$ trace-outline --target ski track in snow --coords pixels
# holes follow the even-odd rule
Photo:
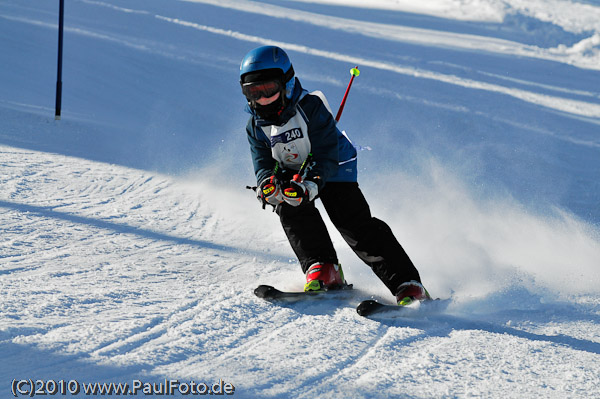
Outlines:
[[[469,50],[538,58],[570,63],[565,57],[556,55],[556,51],[546,50],[494,38],[419,29],[342,19],[273,6],[266,8],[258,3],[230,0],[226,1],[202,0],[185,0],[192,2],[204,3],[251,13],[257,13],[278,18],[289,18],[293,20],[325,27],[373,37],[377,39],[394,40],[424,45],[454,47]],[[245,34],[228,29],[223,29],[160,15],[153,15],[159,20],[244,41],[260,44],[265,43],[279,46],[286,49],[357,65],[379,69],[421,79],[428,79],[472,89],[481,90],[508,95],[530,103],[544,106],[561,112],[589,118],[595,123],[600,123],[600,105],[596,102],[580,101],[479,81],[393,63],[308,47],[304,45],[273,40],[268,38]],[[182,58],[189,61],[193,56],[173,53],[157,43],[105,33],[94,32],[86,29],[67,27],[65,31],[117,43],[136,50],[143,51],[175,59]],[[56,29],[57,25],[27,18],[4,16],[0,14],[0,18]],[[106,7],[126,13],[134,12],[141,15],[151,14],[147,11],[125,9],[101,2],[85,1],[89,4]],[[589,68],[600,68],[600,52],[596,52],[595,58],[589,61],[585,57],[576,65]],[[600,33],[596,33],[598,37],[591,40],[593,46],[600,45]],[[588,93],[598,98],[598,92]],[[566,50],[567,55],[575,52]],[[586,141],[579,144],[587,145]]]
[[[410,225],[410,234],[398,229],[427,276],[429,290],[452,298],[448,310],[433,313],[418,309],[405,318],[361,318],[354,309],[358,301],[372,296],[388,302],[392,297],[334,236],[354,291],[350,299],[275,305],[252,296],[252,289],[261,282],[298,290],[303,278],[274,215],[267,218],[254,199],[210,169],[176,177],[76,157],[0,144],[0,297],[1,395],[7,396],[13,378],[126,382],[136,378],[150,382],[176,378],[211,384],[222,379],[236,386],[235,398],[461,398],[465,397],[514,398],[600,398],[600,306],[597,265],[600,249],[597,230],[567,213],[551,217],[532,215],[511,201],[475,201],[450,173],[433,164],[428,176],[381,176],[383,182],[398,181],[411,192],[392,192],[405,200],[383,216],[393,227]],[[527,58],[598,69],[598,46],[593,7],[588,22],[568,26],[582,6],[574,2],[554,1],[552,11],[540,1],[459,2],[471,18],[496,21],[508,7],[575,31],[586,26],[592,35],[578,43],[546,49],[497,38],[340,18],[247,1],[188,1],[249,14],[293,21],[348,34],[460,51]],[[195,30],[242,43],[278,44],[296,53],[365,66],[413,78],[502,95],[599,125],[599,87],[575,88],[499,75],[440,61],[443,72],[406,65],[393,57],[359,55],[265,37],[170,16],[169,7],[160,5],[160,14],[143,9],[150,3],[81,0],[76,4],[142,19],[154,29],[167,29],[184,37]],[[200,68],[208,56],[189,47],[181,47],[123,30],[104,28],[74,17],[67,33]],[[67,129],[98,128],[90,114],[71,114],[80,124],[68,124],[69,118],[53,124],[44,118],[53,111],[48,107],[1,98],[2,112],[19,111],[2,129],[38,128],[45,125]],[[578,136],[502,116],[485,115],[490,121],[500,117],[507,126],[519,127],[587,149],[598,149],[600,142],[591,135]],[[54,17],[25,6],[7,5],[0,20],[55,32]],[[372,96],[399,97],[416,106],[431,106],[433,101],[382,87],[363,88]],[[462,116],[484,112],[443,101],[434,105]],[[387,198],[374,199],[375,208],[384,210]],[[440,15],[446,3],[440,0],[433,11]]]
[[[544,95],[514,88],[509,88],[493,84],[461,78],[457,76],[447,75],[410,67],[405,67],[395,64],[332,52],[324,51],[292,43],[281,42],[263,38],[220,29],[172,18],[157,16],[161,20],[204,31],[224,35],[258,44],[266,43],[295,51],[345,62],[352,64],[384,70],[421,79],[429,79],[473,89],[482,90],[504,94],[515,97],[521,100],[564,112],[596,119],[600,118],[600,105],[592,103]]]
[[[230,0],[184,0],[187,1],[208,4],[253,13],[292,20],[343,31],[352,34],[358,34],[381,39],[428,45],[429,46],[457,48],[461,49],[519,56],[531,57],[569,63],[582,67],[594,69],[600,68],[600,24],[591,17],[587,22],[594,35],[570,47],[561,45],[556,48],[544,49],[511,41],[481,36],[463,34],[402,26],[367,22],[322,15],[271,5],[266,8],[260,3],[250,1]],[[595,15],[600,19],[600,8],[583,6],[581,11]],[[520,11],[529,11],[525,5],[516,5],[516,9]],[[540,15],[547,18],[547,14],[539,10],[533,15]],[[553,18],[560,20],[560,13]],[[456,8],[456,4],[451,4],[449,8]],[[471,9],[478,10],[477,5]],[[502,20],[502,16],[496,19]]]

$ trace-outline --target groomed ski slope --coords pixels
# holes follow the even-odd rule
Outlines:
[[[600,397],[600,238],[599,234],[600,96],[597,65],[598,7],[591,2],[541,1],[432,2],[428,11],[405,2],[370,1],[371,9],[351,1],[287,2],[207,1],[67,1],[63,113],[62,121],[53,120],[57,5],[39,0],[9,0],[0,4],[1,61],[4,71],[0,79],[0,324],[0,397],[10,397],[13,379],[119,383],[179,381],[213,384],[222,380],[235,386],[234,398],[564,398]],[[360,180],[375,215],[388,222],[417,265],[430,293],[452,301],[444,312],[415,311],[403,318],[362,318],[353,310],[361,299],[393,300],[380,282],[350,252],[337,234],[332,234],[353,293],[348,299],[276,305],[254,298],[252,290],[258,283],[299,290],[304,280],[274,213],[262,209],[244,185],[254,183],[244,130],[243,102],[236,79],[238,63],[246,51],[268,41],[288,48],[298,74],[307,88],[323,90],[334,107],[341,99],[352,65],[361,68],[340,125],[358,145],[372,149],[360,152]]]

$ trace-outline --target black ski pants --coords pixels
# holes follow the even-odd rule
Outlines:
[[[371,215],[369,206],[357,182],[328,182],[318,195],[330,219],[347,243],[362,261],[371,267],[373,271],[395,296],[401,283],[412,280],[420,281],[419,273],[387,224]],[[329,234],[320,214],[313,201],[296,207],[284,203],[278,206],[277,211],[283,228],[304,272],[313,264],[318,262],[331,263],[338,263],[338,259]]]

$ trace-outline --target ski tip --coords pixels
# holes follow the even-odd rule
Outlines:
[[[367,316],[374,313],[380,308],[385,305],[383,305],[374,300],[365,300],[360,303],[357,307],[357,313],[362,316]]]
[[[266,285],[259,285],[254,291],[254,293],[257,297],[262,298],[271,298],[274,291],[275,293],[276,289],[272,286]]]

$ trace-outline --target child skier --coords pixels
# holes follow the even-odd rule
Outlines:
[[[366,263],[395,296],[399,305],[407,305],[416,300],[430,299],[429,295],[421,283],[419,273],[387,224],[371,215],[369,207],[357,183],[357,153],[348,138],[337,129],[335,120],[321,91],[310,93],[302,88],[287,54],[280,48],[273,46],[261,46],[251,51],[243,58],[240,68],[240,84],[248,103],[246,109],[251,115],[246,128],[258,185],[256,192],[261,203],[273,205],[280,218],[281,224],[306,276],[305,292],[339,288],[346,283],[327,229],[313,200],[320,198],[329,217],[344,239],[362,261]]]

